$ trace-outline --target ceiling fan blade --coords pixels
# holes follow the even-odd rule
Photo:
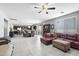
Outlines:
[[[43,12],[41,11],[37,12],[39,13]]]
[[[48,10],[55,10],[57,8],[54,7],[50,7],[52,8],[48,8]]]
[[[38,7],[33,7],[38,9],[40,8]]]

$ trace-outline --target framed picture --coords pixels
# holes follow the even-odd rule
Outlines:
[[[48,26],[45,26],[45,29],[48,29]]]

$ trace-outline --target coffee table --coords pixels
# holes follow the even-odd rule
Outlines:
[[[52,41],[54,42],[52,43],[54,47],[58,48],[64,51],[64,52],[68,52],[66,51],[70,50],[70,42],[58,39]]]

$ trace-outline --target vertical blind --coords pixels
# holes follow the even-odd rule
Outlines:
[[[76,18],[74,17],[70,17],[72,18],[68,18],[64,20],[64,32],[67,34],[74,34],[76,29]]]

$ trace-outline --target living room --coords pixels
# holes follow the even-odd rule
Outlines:
[[[1,45],[0,48],[0,56],[79,56],[79,26],[78,28],[79,22],[79,3],[0,3],[0,18],[1,16],[0,23],[0,40],[1,38],[0,45]]]

